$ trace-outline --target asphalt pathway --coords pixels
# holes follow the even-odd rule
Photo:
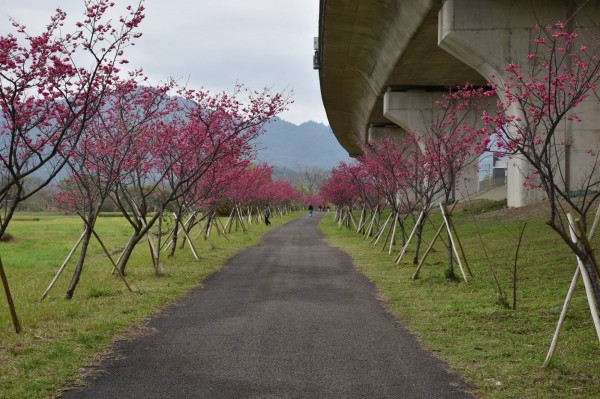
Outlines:
[[[157,332],[118,346],[116,359],[103,364],[103,372],[88,381],[85,389],[66,392],[62,398],[387,398],[453,398],[472,398],[460,378],[447,372],[447,366],[423,349],[418,342],[386,309],[378,299],[374,286],[353,267],[351,260],[345,253],[326,244],[317,226],[322,214],[311,218],[304,216],[269,232],[259,246],[247,249],[229,260],[227,267],[206,280],[204,286],[195,290],[181,305],[170,309],[149,323]]]

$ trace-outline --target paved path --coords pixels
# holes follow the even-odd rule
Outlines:
[[[449,374],[443,364],[421,348],[415,338],[400,325],[377,299],[376,291],[371,283],[354,269],[349,256],[325,244],[317,227],[319,217],[303,217],[269,232],[260,246],[248,249],[229,260],[228,267],[209,278],[203,288],[197,289],[180,306],[170,309],[150,323],[158,332],[118,347],[118,359],[104,364],[105,372],[90,382],[86,390],[66,392],[64,398],[386,398],[473,398],[461,391],[465,386],[458,377]]]

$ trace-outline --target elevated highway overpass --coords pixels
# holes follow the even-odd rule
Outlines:
[[[442,93],[466,83],[486,85],[490,72],[500,76],[509,60],[524,60],[529,53],[536,23],[552,24],[558,21],[569,21],[577,29],[596,29],[600,23],[600,0],[581,1],[575,0],[321,0],[317,61],[323,101],[331,128],[340,144],[353,156],[361,154],[361,144],[375,138],[401,135],[427,124],[427,110]],[[576,171],[582,167],[584,149],[600,138],[600,108],[595,100],[582,106],[585,124],[564,126],[564,135],[575,138],[571,157],[572,182],[576,182]],[[523,172],[529,168],[522,160],[509,161],[507,195],[509,206],[521,206],[539,199],[539,193],[523,190]]]

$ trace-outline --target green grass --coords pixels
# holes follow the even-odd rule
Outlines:
[[[147,244],[140,243],[127,268],[127,279],[135,290],[134,294],[128,291],[121,280],[111,274],[112,265],[94,240],[91,244],[81,280],[72,300],[63,299],[72,275],[78,252],[44,302],[38,300],[83,230],[79,218],[53,213],[18,214],[9,227],[13,240],[0,243],[0,251],[23,330],[21,334],[14,334],[4,292],[0,287],[0,398],[47,398],[57,395],[67,386],[82,382],[82,368],[95,365],[116,339],[128,338],[144,332],[144,322],[161,309],[175,302],[209,275],[222,267],[227,259],[243,248],[257,244],[266,231],[297,216],[293,214],[282,218],[275,218],[271,227],[255,224],[251,225],[248,234],[238,231],[228,236],[229,242],[222,238],[214,230],[208,242],[200,238],[195,244],[201,258],[200,262],[195,261],[189,249],[179,250],[174,258],[163,258],[166,274],[155,278]],[[130,231],[125,220],[120,217],[98,218],[97,232],[110,250],[123,247],[127,241]]]
[[[600,345],[593,326],[582,282],[578,285],[553,359],[547,370],[542,367],[576,264],[575,259],[541,217],[528,218],[524,241],[520,251],[517,310],[510,310],[498,305],[495,286],[477,234],[479,230],[488,249],[490,259],[497,269],[501,285],[512,299],[511,281],[507,266],[512,263],[519,226],[524,220],[509,210],[498,210],[502,204],[490,204],[478,207],[478,211],[497,210],[489,214],[481,213],[474,222],[469,212],[457,211],[454,219],[474,275],[468,284],[451,282],[444,277],[448,254],[440,242],[435,245],[436,250],[428,259],[417,280],[410,279],[414,269],[411,249],[398,267],[380,244],[376,248],[362,237],[344,228],[340,230],[329,216],[320,223],[331,244],[340,247],[352,256],[358,269],[373,281],[392,312],[399,316],[429,350],[445,360],[473,386],[481,398],[600,398]],[[431,240],[433,230],[429,227],[424,238]],[[600,245],[598,238],[593,245]],[[400,250],[396,246],[394,256]]]

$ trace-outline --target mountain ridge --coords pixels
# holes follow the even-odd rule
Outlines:
[[[276,117],[265,126],[263,134],[254,140],[253,144],[257,150],[257,160],[268,163],[276,168],[297,169],[301,167],[316,166],[328,170],[334,167],[338,162],[350,160],[348,154],[337,141],[329,126],[322,123],[310,120],[297,125],[280,118]]]

